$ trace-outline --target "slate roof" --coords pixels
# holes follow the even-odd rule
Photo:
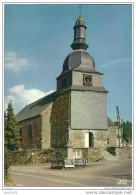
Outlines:
[[[63,65],[63,70],[69,69],[67,68],[74,70],[72,69],[76,69],[80,67],[79,66],[83,65],[85,68],[86,66],[94,69],[95,68],[95,64],[93,59],[88,52],[85,51],[80,49],[81,50],[76,50],[70,53],[66,58]]]
[[[116,124],[108,117],[107,116],[108,122],[108,126],[116,126]]]
[[[30,118],[40,115],[53,101],[53,98],[56,93],[57,92],[54,92],[50,94],[30,104],[25,107],[15,116],[18,122],[23,121]]]
[[[81,49],[78,50],[76,50],[72,52],[68,55],[64,61],[63,66],[63,70],[61,74],[62,74],[69,70],[74,70],[82,72],[87,72],[97,74],[103,74],[95,70],[95,63],[93,58],[92,57],[89,53]]]

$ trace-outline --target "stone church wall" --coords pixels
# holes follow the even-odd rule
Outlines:
[[[91,132],[93,134],[94,138],[94,148],[101,148],[105,149],[106,148],[107,136],[107,131],[105,130],[72,130],[71,128],[70,133],[70,139],[71,143],[74,148],[85,148],[85,134]]]
[[[102,92],[88,91],[71,91],[71,129],[101,129],[107,129],[107,93]]]
[[[68,123],[69,105],[69,93],[67,92],[56,97],[54,101],[52,106],[51,119],[51,147],[63,147],[65,144],[66,146],[66,142],[68,134]]]
[[[41,146],[41,125],[42,123],[41,116],[36,116],[38,117],[33,118],[20,122],[19,123],[19,127],[22,128],[22,136],[20,144],[20,146],[22,149],[33,148],[40,148]],[[29,125],[32,125],[32,136],[30,139],[29,134]]]
[[[107,132],[107,138],[109,141],[109,145],[107,141],[107,147],[113,147],[118,145],[118,140],[117,131],[117,127],[115,126],[109,126]]]
[[[52,107],[52,104],[48,106],[46,110],[42,113],[41,118],[42,116],[42,141],[41,146],[42,144],[42,149],[47,148],[49,148],[51,143],[51,135],[50,131],[51,127],[50,119]]]

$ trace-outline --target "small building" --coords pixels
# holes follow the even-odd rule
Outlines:
[[[103,73],[97,71],[93,57],[86,51],[88,45],[86,42],[86,37],[85,33],[87,28],[81,15],[77,20],[74,27],[74,40],[71,46],[73,50],[66,58],[64,61],[61,74],[57,78],[57,88],[55,92],[36,101],[28,105],[19,112],[16,117],[20,127],[20,133],[21,139],[20,148],[46,148],[53,147],[55,148],[60,147],[64,147],[69,140],[73,148],[99,148],[105,150],[107,146],[118,146],[118,131],[117,127],[107,116],[107,97],[108,91],[104,87],[102,81],[103,77]]]

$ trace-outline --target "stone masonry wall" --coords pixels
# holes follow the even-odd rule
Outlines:
[[[82,151],[82,155],[83,159],[87,160],[87,162],[95,162],[101,159],[101,155],[100,150],[99,148],[83,148]]]
[[[121,160],[128,159],[132,159],[132,147],[123,147],[125,148],[121,147],[120,148],[116,148],[116,157]]]
[[[93,162],[97,161],[101,159],[100,149],[98,148],[89,148],[88,151],[88,162]]]
[[[112,145],[112,147],[117,146],[118,142],[117,133],[117,127],[115,126],[108,126],[107,135],[107,139],[109,139],[109,144],[107,144],[107,147],[111,147]]]
[[[49,148],[51,145],[50,146],[51,142],[51,124],[50,122],[52,121],[50,121],[52,106],[52,104],[48,106],[47,110],[46,110],[43,112],[41,118],[42,116],[42,144],[41,142],[42,146],[42,149],[47,148]]]
[[[74,148],[85,148],[85,134],[89,132],[91,132],[93,134],[94,138],[94,148],[100,148],[105,149],[106,147],[107,135],[107,131],[105,130],[70,130],[70,139],[71,143]]]
[[[9,156],[9,159],[12,165],[29,164],[31,164],[52,163],[52,161],[60,160],[64,159],[65,149],[63,148],[55,149],[57,148],[48,148],[50,149],[40,150],[35,150],[17,151],[11,152]],[[79,150],[82,150],[82,158],[86,160],[87,160],[88,164],[90,162],[95,162],[101,159],[100,149],[96,148],[82,148]]]
[[[23,149],[32,148],[41,148],[41,116],[37,116],[37,117],[26,120],[22,122],[19,122],[19,127],[23,128],[22,129],[22,138],[20,143],[20,147]],[[29,138],[29,132],[28,127],[29,129],[29,124],[33,125],[32,126],[32,138]]]
[[[60,95],[56,97],[54,101],[52,106],[51,119],[51,147],[62,147],[67,144],[66,143],[66,142],[68,134],[68,121],[69,103],[69,93],[67,92],[65,93]]]
[[[9,161],[10,159],[11,164],[15,165],[22,164],[32,164],[51,163],[53,159],[54,160],[57,160],[57,158],[63,159],[64,157],[64,148],[60,148],[58,149],[54,149],[50,150],[52,149],[40,150],[35,150],[21,151],[17,151],[11,152],[9,156]]]
[[[71,93],[71,129],[82,129],[86,130],[91,129],[101,130],[105,130],[108,128],[107,119],[107,93],[103,92],[89,91],[78,91],[72,90]]]

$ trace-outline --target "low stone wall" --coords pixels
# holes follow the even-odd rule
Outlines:
[[[23,164],[21,165],[26,164],[33,164],[50,163],[58,159],[63,159],[64,157],[64,149],[48,149],[50,150],[46,149],[48,150],[37,150],[25,151],[21,151],[11,152],[9,156],[11,163],[12,164],[14,165]]]
[[[93,162],[97,161],[101,159],[101,155],[100,150],[99,148],[88,148],[88,162]]]
[[[82,151],[82,155],[83,159],[85,159],[89,162],[95,162],[101,159],[102,157],[101,156],[100,149],[98,148],[83,148]]]
[[[48,148],[50,149],[41,150],[37,150],[19,151],[11,152],[9,156],[11,163],[11,164],[15,165],[24,164],[36,164],[49,163],[56,162],[60,160],[64,159],[65,149],[63,148],[55,149],[57,148]],[[86,160],[88,161],[86,162],[95,162],[101,159],[101,155],[100,150],[99,148],[81,148],[82,152],[82,158]]]
[[[121,160],[130,159],[132,159],[132,147],[123,147],[125,148],[121,147],[120,148],[116,148],[116,157]]]

